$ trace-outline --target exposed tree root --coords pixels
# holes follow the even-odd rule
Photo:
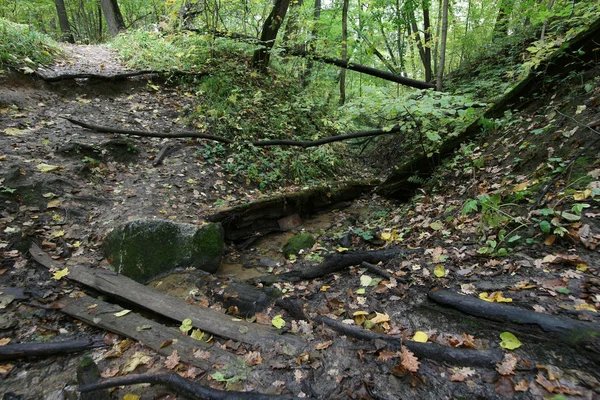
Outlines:
[[[190,399],[199,400],[270,400],[285,400],[292,399],[295,397],[283,395],[272,395],[248,392],[223,391],[196,384],[174,373],[158,373],[156,374],[141,374],[115,378],[106,379],[93,384],[89,384],[79,387],[79,391],[83,393],[120,386],[144,383],[159,384],[164,385]]]
[[[173,138],[192,138],[207,139],[226,144],[231,144],[235,141],[224,137],[197,132],[187,131],[182,131],[171,134],[167,133],[147,131],[129,130],[113,127],[103,126],[91,124],[70,118],[66,117],[61,117],[74,124],[100,133],[115,134],[123,134],[144,137]],[[282,139],[272,140],[256,141],[240,142],[240,144],[250,144],[257,147],[278,146],[289,146],[306,148],[315,147],[330,143],[356,138],[378,136],[398,133],[400,130],[400,126],[396,126],[391,129],[381,129],[367,130],[310,141],[299,141]]]
[[[573,346],[580,346],[589,351],[600,354],[600,327],[596,324],[543,314],[513,306],[483,301],[473,297],[459,294],[448,290],[429,291],[429,298],[442,305],[453,307],[465,313],[490,320],[502,322],[510,322],[523,325],[532,326],[555,335],[563,342]]]
[[[254,278],[253,281],[265,284],[270,284],[278,282],[294,282],[317,278],[355,265],[359,265],[364,261],[371,263],[390,260],[400,255],[405,254],[414,250],[409,251],[398,249],[391,249],[389,250],[381,250],[360,252],[348,253],[339,253],[327,255],[322,263],[302,268],[298,270],[288,272],[277,275],[270,275]]]
[[[35,343],[19,344],[0,346],[0,361],[3,361],[35,357],[43,357],[67,354],[104,346],[103,340],[87,339],[85,340],[75,340],[59,342]]]
[[[35,75],[46,82],[50,83],[78,79],[87,79],[103,81],[116,81],[125,80],[132,77],[147,75],[157,75],[173,77],[176,76],[202,77],[208,75],[208,72],[200,72],[172,71],[143,70],[139,71],[135,71],[110,75],[104,75],[88,73],[72,74],[65,74],[54,76],[48,76],[36,71]]]
[[[490,368],[494,368],[503,358],[503,352],[496,350],[481,350],[463,349],[450,347],[432,343],[422,343],[411,341],[403,341],[398,338],[383,334],[376,333],[360,328],[345,324],[339,321],[323,316],[318,316],[314,321],[324,324],[345,335],[356,338],[370,341],[378,339],[387,342],[394,348],[399,348],[403,345],[405,346],[418,357],[447,363],[452,365],[469,366],[477,366]]]

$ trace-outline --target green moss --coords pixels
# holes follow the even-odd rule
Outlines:
[[[118,272],[140,282],[144,282],[156,276],[170,271],[178,267],[195,267],[212,273],[218,269],[220,262],[223,245],[223,230],[220,224],[208,224],[202,227],[188,224],[182,224],[159,220],[139,220],[130,222],[116,228],[106,236],[102,248],[109,262]]]
[[[292,254],[296,255],[302,250],[311,248],[316,242],[315,238],[311,235],[307,233],[301,233],[290,238],[283,248],[283,253],[286,258],[289,258]]]

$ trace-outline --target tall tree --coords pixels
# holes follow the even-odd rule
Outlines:
[[[263,26],[260,38],[261,43],[261,47],[254,51],[252,65],[255,68],[262,72],[266,71],[270,60],[270,51],[273,47],[279,30],[282,24],[288,9],[291,0],[275,0],[273,7]]]
[[[75,42],[70,26],[68,17],[65,5],[64,0],[54,0],[57,11],[59,23],[61,29],[62,35],[62,40],[71,43]]]
[[[316,39],[318,32],[317,25],[320,18],[321,10],[321,0],[315,0],[314,6],[313,17],[313,24],[311,32],[310,37],[307,44],[307,51],[311,54],[315,52],[315,45]],[[305,71],[301,76],[302,87],[308,86],[310,75],[313,69],[314,61],[312,58],[308,58]]]
[[[441,39],[439,61],[437,71],[436,90],[441,91],[443,88],[443,75],[444,71],[446,50],[446,46],[448,27],[449,0],[443,0],[442,13]]]
[[[420,58],[424,67],[425,81],[430,82],[433,75],[432,71],[431,44],[432,39],[429,12],[429,0],[422,0],[423,20],[423,38],[421,36],[417,23],[414,12],[415,7],[413,2],[407,2],[407,17],[410,22],[408,34],[414,36]]]
[[[514,6],[515,0],[501,0],[497,17],[494,27],[493,32],[493,40],[496,41],[502,39],[508,35],[508,29],[510,17],[512,13]]]
[[[125,25],[123,19],[117,0],[100,0],[105,18],[107,23],[109,32],[111,36],[115,36],[121,31],[126,30]]]
[[[347,23],[348,17],[349,0],[343,0],[342,9],[342,54],[341,56],[343,61],[347,61],[347,51],[348,29]],[[345,103],[346,97],[346,92],[345,88],[346,82],[346,69],[342,68],[340,72],[340,95],[339,104],[342,105]]]

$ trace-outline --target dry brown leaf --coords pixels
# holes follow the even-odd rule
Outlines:
[[[328,340],[330,341],[326,341],[318,344],[314,347],[318,350],[322,350],[326,349],[332,345],[333,341],[332,340]]]
[[[200,375],[204,374],[205,371],[199,368],[195,367],[191,367],[186,370],[182,372],[178,372],[179,375],[184,378],[192,380],[196,378]]]
[[[0,346],[4,346],[8,344],[11,340],[11,338],[1,338],[0,341]]]
[[[522,379],[522,380],[518,382],[515,386],[515,391],[524,392],[528,390],[529,390],[529,386],[530,384],[528,380],[526,379]]]
[[[476,349],[475,339],[474,336],[464,333],[462,335],[462,342],[460,346],[465,348]]]
[[[201,349],[197,349],[193,351],[193,354],[195,358],[205,360],[209,360],[211,356],[210,352]]]
[[[402,358],[401,364],[405,369],[411,372],[417,372],[419,368],[419,364],[418,358],[405,346],[401,346],[401,360]]]
[[[177,350],[174,350],[172,354],[166,358],[165,363],[166,368],[170,369],[171,370],[175,369],[179,364],[180,360],[180,358],[177,353]]]
[[[496,366],[496,371],[502,375],[509,375],[514,374],[514,370],[518,361],[518,356],[512,353],[506,353],[502,362],[498,363]]]
[[[262,364],[263,360],[261,355],[259,351],[249,351],[244,357],[245,360],[247,365],[251,367],[252,366],[258,365]]]
[[[395,358],[399,356],[398,352],[387,350],[383,350],[379,353],[378,360],[379,361],[386,361]]]
[[[453,373],[449,379],[453,382],[463,382],[469,377],[475,374],[475,370],[471,368],[467,367],[457,367],[452,369]]]
[[[113,368],[107,368],[100,373],[100,376],[104,378],[108,378],[116,376],[116,375],[119,371],[119,368],[117,367]]]

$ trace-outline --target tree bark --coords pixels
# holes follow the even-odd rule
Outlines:
[[[501,0],[498,14],[493,31],[493,41],[500,40],[508,35],[508,28],[510,17],[512,13],[514,5],[514,0]]]
[[[264,23],[260,39],[262,46],[254,52],[252,64],[254,68],[262,72],[265,72],[269,64],[270,58],[270,51],[273,47],[279,30],[285,17],[289,6],[290,0],[275,0],[272,11],[267,18]]]
[[[342,11],[342,61],[347,62],[347,45],[348,33],[347,22],[348,16],[349,0],[343,0]],[[342,69],[340,72],[340,95],[339,104],[344,105],[346,98],[346,70]]]
[[[432,40],[431,27],[429,13],[429,8],[427,0],[423,0],[422,7],[423,5],[423,15],[424,37],[425,59],[424,65],[425,71],[425,82],[431,82],[433,77],[432,70],[432,55],[431,48]]]
[[[443,0],[442,21],[442,27],[439,60],[437,72],[436,86],[436,90],[441,91],[443,87],[443,77],[445,64],[446,46],[448,26],[448,18],[449,0]]]
[[[71,31],[67,13],[65,5],[64,0],[54,0],[57,11],[59,23],[61,29],[62,35],[62,40],[69,43],[75,43],[73,35]]]
[[[321,8],[321,0],[315,0],[314,6],[313,19],[313,25],[310,38],[307,44],[307,50],[310,54],[315,52],[315,40],[318,33],[317,24],[320,18]],[[311,75],[314,63],[313,59],[309,58],[306,64],[306,69],[304,73],[301,78],[302,86],[307,88],[309,81],[310,75]]]
[[[100,0],[105,18],[106,20],[109,32],[112,37],[116,36],[119,32],[126,29],[120,9],[118,5],[117,0]]]

